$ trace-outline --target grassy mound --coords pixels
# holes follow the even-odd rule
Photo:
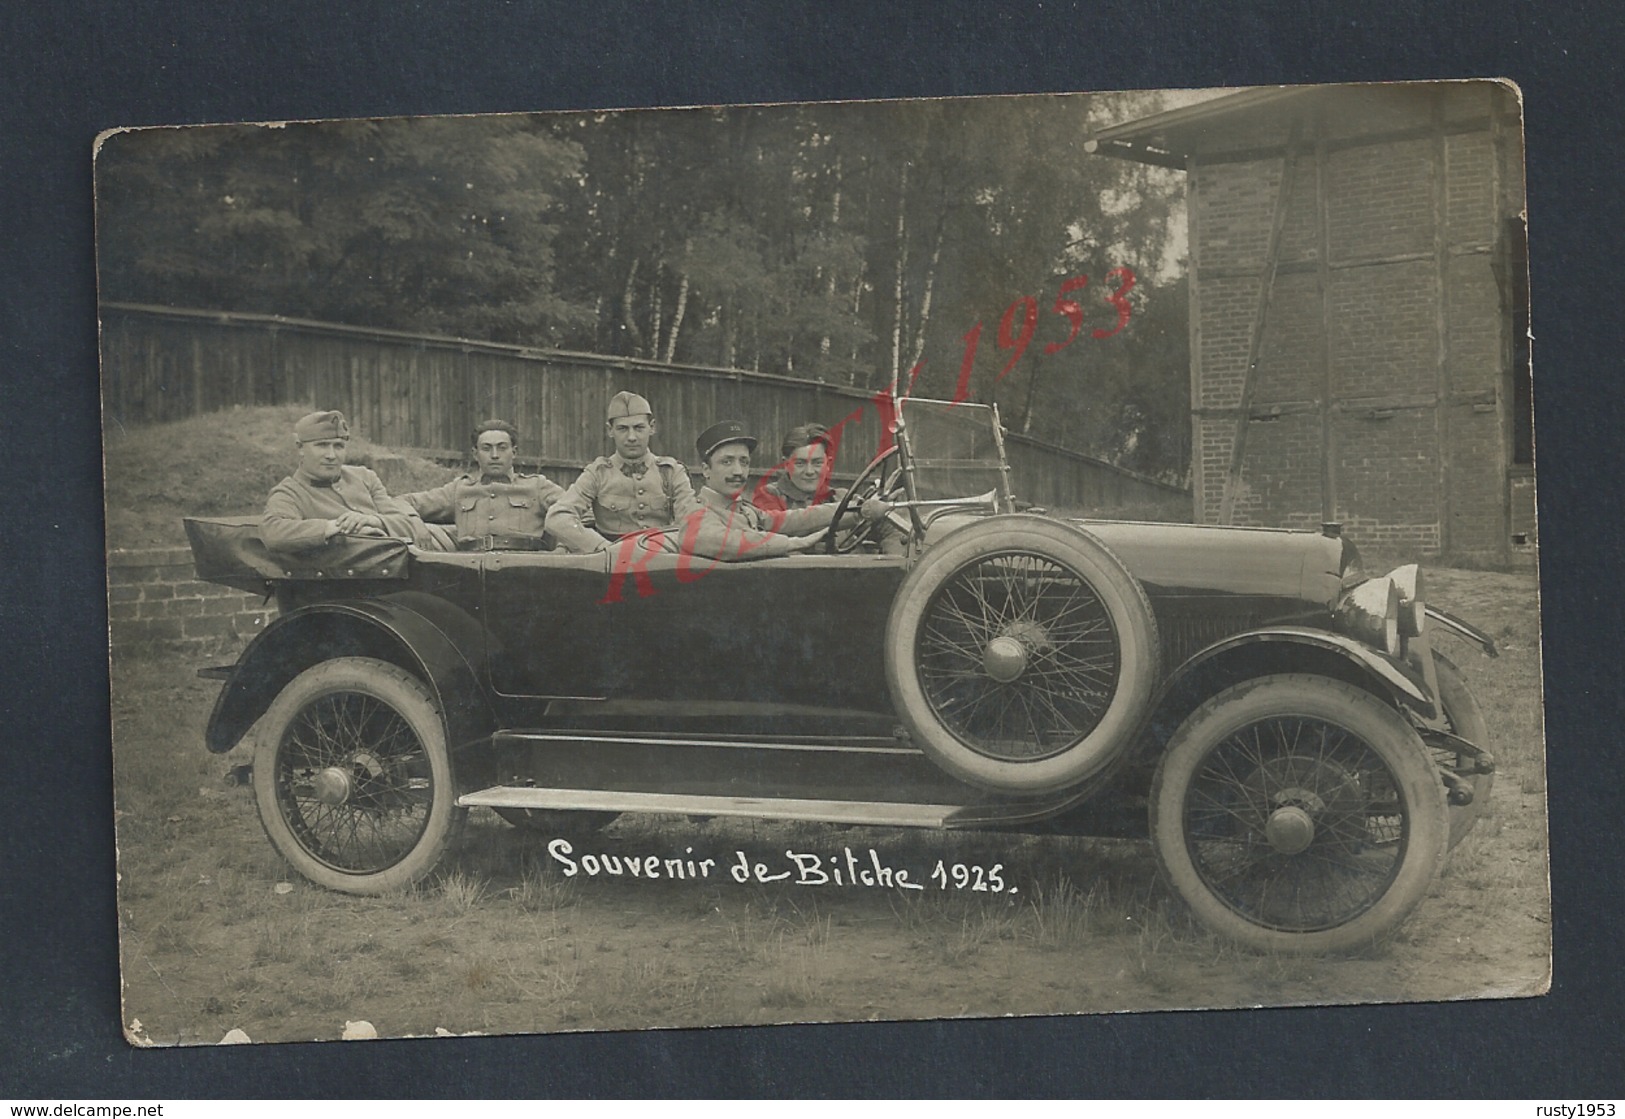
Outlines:
[[[105,434],[105,475],[109,548],[126,548],[185,545],[182,517],[260,513],[270,489],[294,469],[293,425],[308,408],[289,406],[232,409],[170,423],[132,429],[110,428]],[[401,455],[358,436],[351,439],[348,462],[379,469],[392,492],[407,492],[441,484],[455,472],[428,459]]]

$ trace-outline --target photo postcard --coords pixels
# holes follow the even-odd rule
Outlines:
[[[174,1045],[1470,999],[1544,994],[1551,966],[1522,112],[1510,83],[1466,80],[139,128],[105,133],[95,155],[123,1031],[134,1045]]]

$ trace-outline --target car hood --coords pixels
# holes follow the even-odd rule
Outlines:
[[[1253,596],[1306,602],[1330,609],[1335,603],[1346,576],[1358,573],[1358,552],[1350,541],[1315,531],[1051,517],[1088,533],[1105,543],[1153,597],[1182,596]],[[986,514],[953,513],[935,519],[927,537],[934,543],[957,528],[976,522]]]
[[[1317,532],[1184,524],[1069,519],[1065,522],[1100,538],[1153,594],[1214,594],[1289,597],[1329,605],[1334,604],[1346,573],[1357,568],[1359,558],[1351,542]]]

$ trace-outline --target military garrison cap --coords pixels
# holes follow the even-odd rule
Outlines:
[[[725,444],[735,442],[743,442],[753,451],[758,443],[757,439],[747,433],[744,424],[737,420],[727,420],[714,424],[699,435],[696,441],[696,448],[702,460],[707,459],[715,449]]]
[[[608,421],[635,415],[652,415],[652,409],[645,398],[629,391],[621,391],[612,398],[609,404],[606,417]]]
[[[318,411],[306,415],[296,422],[294,432],[296,439],[300,443],[317,440],[348,439],[350,435],[349,426],[343,414],[338,411]]]

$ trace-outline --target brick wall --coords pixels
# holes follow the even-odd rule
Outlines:
[[[1353,145],[1338,142],[1373,123],[1357,116],[1325,125],[1325,148],[1306,147],[1296,158],[1264,333],[1257,341],[1251,405],[1232,513],[1235,523],[1308,527],[1322,519],[1324,503],[1355,539],[1386,550],[1504,560],[1512,554],[1508,482],[1510,343],[1502,293],[1491,262],[1508,192],[1503,157],[1488,126],[1436,136],[1400,135]],[[1199,521],[1219,519],[1232,462],[1267,251],[1285,161],[1279,157],[1232,161],[1197,158],[1190,184],[1195,328],[1193,339],[1195,497]],[[1393,104],[1382,128],[1429,128],[1432,108],[1420,101]],[[1477,102],[1442,106],[1447,121],[1486,110]]]
[[[109,551],[108,564],[110,638],[116,653],[157,647],[176,648],[200,654],[235,653],[267,625],[275,613],[274,604],[255,596],[196,580],[189,548],[152,548]]]

